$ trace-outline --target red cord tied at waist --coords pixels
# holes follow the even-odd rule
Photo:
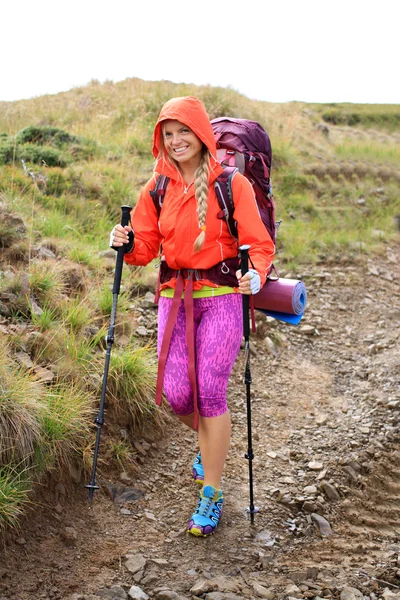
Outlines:
[[[186,318],[186,338],[188,349],[188,375],[193,395],[194,409],[194,429],[198,429],[199,412],[198,408],[197,391],[196,366],[194,335],[194,321],[193,288],[194,270],[185,269],[176,273],[176,284],[172,303],[162,341],[158,365],[158,370],[156,388],[156,404],[160,407],[162,400],[162,396],[165,368],[169,350],[172,335],[177,318],[182,295],[183,296]],[[185,289],[185,280],[187,284]]]

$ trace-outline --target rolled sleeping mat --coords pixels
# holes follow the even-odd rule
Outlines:
[[[254,295],[254,307],[262,312],[279,320],[293,324],[298,324],[303,316],[307,300],[307,294],[305,286],[303,282],[299,280],[281,278],[277,279],[267,279],[265,284],[258,293]]]

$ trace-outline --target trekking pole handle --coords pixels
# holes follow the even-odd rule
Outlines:
[[[130,215],[132,208],[132,206],[128,205],[122,205],[121,208],[122,213],[121,216],[121,224],[123,227],[129,225],[130,219]]]
[[[243,311],[243,333],[246,340],[248,340],[250,335],[249,302],[249,295],[242,295]],[[248,245],[243,245],[239,247],[241,259],[241,263],[240,265],[242,276],[248,272],[249,258],[248,252],[251,246]]]
[[[114,281],[112,293],[115,294],[119,294],[121,281],[123,262],[125,251],[124,245],[119,247],[117,253],[116,265],[114,277]],[[121,217],[121,225],[124,227],[130,224],[130,214],[132,207],[128,205],[124,205],[120,207],[122,212]]]
[[[241,258],[241,271],[242,275],[246,274],[248,270],[249,260],[249,256],[248,252],[250,248],[250,245],[243,245],[239,247]]]

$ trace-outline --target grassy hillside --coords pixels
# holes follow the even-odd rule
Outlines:
[[[387,241],[398,236],[396,216],[400,215],[400,203],[397,191],[400,178],[400,106],[276,104],[251,101],[233,90],[130,79],[117,84],[92,82],[89,86],[52,96],[0,104],[0,326],[3,337],[0,361],[0,528],[15,524],[29,501],[32,485],[54,469],[72,473],[79,479],[91,464],[94,438],[92,419],[98,405],[104,361],[104,344],[112,303],[111,286],[115,256],[107,250],[109,231],[120,216],[120,204],[135,203],[140,189],[152,173],[151,140],[153,127],[161,105],[172,96],[194,94],[203,100],[211,118],[226,115],[258,120],[270,134],[273,148],[273,179],[279,229],[277,266],[295,273],[312,263],[333,264],[360,260],[384,251]],[[118,338],[112,354],[107,414],[100,470],[107,464],[122,468],[136,459],[130,440],[140,435],[149,438],[161,426],[153,405],[156,366],[154,342],[143,343],[136,326],[141,317],[131,299],[154,285],[155,269],[152,264],[145,269],[124,269],[117,324]]]

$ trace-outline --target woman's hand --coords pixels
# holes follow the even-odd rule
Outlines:
[[[113,229],[110,234],[110,239],[109,244],[111,248],[118,250],[121,246],[126,245],[125,253],[131,252],[134,247],[134,233],[132,227],[129,225],[123,227],[122,225],[118,224]]]
[[[246,274],[242,276],[240,269],[236,273],[238,280],[240,293],[247,295],[253,295],[260,291],[261,284],[261,280],[259,275],[257,271],[251,268]]]

